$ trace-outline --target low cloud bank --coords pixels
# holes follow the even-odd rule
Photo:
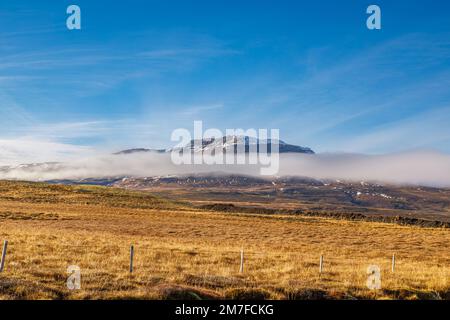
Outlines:
[[[277,176],[299,176],[320,179],[335,179],[361,181],[373,181],[400,184],[410,184],[430,186],[450,187],[450,155],[434,152],[421,152],[417,151],[385,155],[327,154],[306,155],[302,154],[280,154],[280,169]],[[194,174],[218,172],[226,174],[243,174],[264,177],[268,176],[260,176],[260,167],[255,165],[173,165],[169,154],[144,153],[135,153],[137,154],[100,156],[76,160],[69,163],[45,164],[28,166],[0,167],[0,179],[13,179],[37,181],[53,180],[119,177],[125,176],[132,177],[141,177]]]

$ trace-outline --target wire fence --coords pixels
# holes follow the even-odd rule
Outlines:
[[[375,264],[386,274],[393,277],[402,272],[402,278],[406,276],[414,276],[417,266],[414,261],[410,263],[404,258],[390,253],[376,259],[368,259],[367,263],[362,263],[360,257],[344,256],[318,253],[278,252],[239,248],[213,248],[187,247],[179,248],[167,246],[158,247],[138,242],[127,245],[123,243],[94,245],[90,243],[60,244],[27,244],[4,241],[0,264],[0,275],[17,274],[31,274],[37,278],[52,275],[59,275],[56,281],[62,282],[69,276],[68,267],[75,266],[79,269],[85,281],[94,280],[104,277],[121,276],[127,275],[133,277],[155,277],[166,278],[184,274],[193,282],[207,282],[209,278],[221,276],[239,280],[228,284],[252,286],[262,282],[269,284],[275,283],[274,274],[274,270],[288,279],[299,274],[325,280],[339,279],[339,273],[350,273],[346,279],[358,278],[363,280],[369,276],[377,275],[376,268],[369,273],[366,268]],[[435,277],[438,271],[444,282],[450,280],[450,271],[447,266],[437,264],[427,277]],[[194,275],[199,275],[197,281]]]

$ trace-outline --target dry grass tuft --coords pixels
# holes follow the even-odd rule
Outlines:
[[[5,270],[0,276],[0,299],[260,299],[450,299],[450,258],[446,249],[450,240],[450,231],[446,229],[426,228],[360,221],[349,221],[318,217],[213,212],[198,210],[145,193],[98,187],[78,186],[74,187],[14,182],[0,182],[0,239],[9,239],[9,244]],[[373,263],[381,267],[382,290],[367,289],[367,267]],[[82,289],[71,291],[66,286],[68,265],[76,265],[81,268]],[[135,245],[135,268],[133,274],[129,273],[129,244]],[[243,246],[245,253],[244,274],[239,274],[240,250]],[[398,260],[395,273],[390,272],[391,257],[394,252]],[[319,257],[324,254],[324,274],[318,275]]]

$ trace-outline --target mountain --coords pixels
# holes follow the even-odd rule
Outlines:
[[[213,138],[200,140],[191,140],[188,144],[181,148],[169,149],[166,150],[167,152],[180,150],[195,152],[193,153],[204,152],[214,150],[223,150],[227,152],[231,152],[238,153],[243,151],[247,153],[254,151],[258,153],[265,149],[270,153],[272,144],[278,144],[279,148],[279,153],[293,153],[314,154],[313,150],[307,147],[303,147],[295,145],[289,144],[281,140],[261,139],[254,138],[247,136],[225,136],[218,139]]]
[[[279,153],[291,153],[314,154],[314,151],[309,148],[295,145],[289,144],[281,140],[265,140],[252,138],[248,136],[227,136],[219,139],[214,139],[192,140],[182,148],[164,149],[132,148],[113,153],[113,155],[127,155],[145,153],[149,153],[166,154],[175,151],[192,152],[194,153],[209,152],[213,150],[223,150],[236,153],[243,152],[248,153],[256,150],[257,153],[264,151],[271,152],[271,142],[279,145]],[[11,166],[0,166],[0,174],[5,178],[19,176],[24,173],[29,173],[38,172],[42,173],[59,171],[70,167],[70,163],[56,162],[46,162],[42,163],[37,163],[23,164]],[[91,177],[95,182],[97,177]],[[106,184],[102,182],[101,184]]]
[[[24,164],[9,166],[1,166],[0,169],[0,173],[3,172],[3,173],[7,172],[16,171],[14,170],[25,172],[32,172],[36,170],[40,170],[42,172],[49,172],[57,170],[61,168],[63,164],[58,162],[45,162],[41,163],[34,163]]]
[[[134,148],[132,149],[128,149],[124,150],[114,153],[114,155],[132,154],[137,153],[143,153],[150,152],[163,153],[167,151],[163,149],[154,149],[138,148]]]
[[[330,179],[314,179],[306,177],[268,177],[264,178],[241,175],[231,175],[215,173],[209,174],[199,174],[159,176],[140,178],[129,177],[113,181],[108,185],[126,189],[145,191],[157,195],[202,206],[208,206],[208,210],[217,207],[243,212],[268,213],[283,213],[283,210],[302,209],[298,213],[316,214],[325,216],[330,215],[337,217],[369,217],[379,219],[388,218],[400,222],[406,219],[413,224],[421,224],[425,218],[433,227],[433,221],[446,222],[450,227],[450,188],[437,188],[408,185],[394,185],[365,181],[346,181]]]
[[[219,139],[209,138],[211,139],[196,140],[192,140],[183,147],[164,149],[158,149],[136,148],[124,150],[114,153],[116,155],[153,152],[158,153],[166,153],[174,151],[190,151],[196,153],[214,150],[220,150],[231,151],[236,153],[242,150],[248,153],[252,150],[256,150],[259,154],[261,146],[265,146],[267,152],[271,152],[271,146],[272,140],[270,139],[265,140],[253,138],[248,136],[225,136]],[[273,143],[279,145],[279,153],[293,153],[314,154],[314,152],[311,148],[289,144],[281,140],[273,140]]]
[[[262,145],[269,154],[271,151],[271,143],[278,144],[279,148],[279,153],[293,153],[314,154],[314,152],[311,148],[289,144],[281,140],[274,140],[268,139],[266,140],[253,138],[248,136],[225,136],[219,139],[214,139],[192,140],[183,147],[164,149],[155,149],[137,148],[124,150],[114,153],[116,155],[153,152],[158,153],[166,153],[176,151],[192,152],[197,153],[214,150],[222,150],[237,153],[242,150],[246,153],[248,153],[254,149],[259,154]]]

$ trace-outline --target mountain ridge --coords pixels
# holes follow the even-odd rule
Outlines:
[[[192,140],[182,147],[169,148],[165,149],[157,149],[137,148],[122,150],[113,154],[117,155],[152,152],[159,153],[166,153],[174,151],[190,151],[195,153],[213,150],[218,150],[231,151],[235,153],[242,151],[248,153],[255,150],[258,153],[263,151],[271,152],[272,143],[278,145],[279,149],[279,153],[292,153],[315,154],[315,152],[310,148],[286,143],[282,140],[274,139],[259,139],[247,136],[224,136],[217,139],[214,138],[197,140]]]

